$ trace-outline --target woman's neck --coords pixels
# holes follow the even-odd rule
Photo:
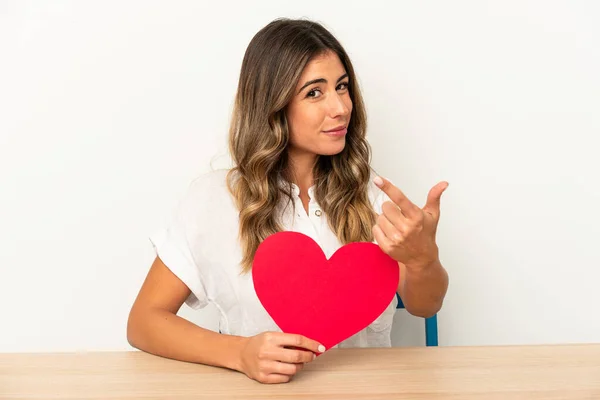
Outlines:
[[[314,179],[313,172],[318,156],[314,154],[308,154],[307,153],[300,155],[289,155],[289,164],[290,178],[299,188],[301,194],[307,194],[309,189],[314,183]]]

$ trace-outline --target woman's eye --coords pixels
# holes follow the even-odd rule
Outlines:
[[[348,89],[349,84],[347,83],[349,82],[344,82],[339,85],[338,86],[338,90],[344,90]]]
[[[320,90],[318,89],[314,89],[312,90],[307,93],[307,97],[311,97],[316,98],[320,96],[315,96],[316,92],[320,92]]]
[[[306,97],[315,98],[317,98],[321,96],[321,90],[316,88],[311,90],[307,93]],[[336,90],[347,90],[349,85],[348,82],[344,82],[342,83],[341,83],[337,86]],[[319,93],[318,95],[316,94]]]

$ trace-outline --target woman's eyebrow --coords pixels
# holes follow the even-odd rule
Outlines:
[[[299,93],[303,91],[306,87],[316,83],[327,83],[327,80],[323,78],[316,78],[318,79],[314,79],[307,82],[302,86],[298,92]],[[335,82],[338,83],[343,79],[347,77],[348,75],[349,74],[345,73]]]

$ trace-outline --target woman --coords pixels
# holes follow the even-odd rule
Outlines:
[[[443,182],[433,187],[423,210],[416,206],[388,181],[371,175],[369,146],[366,141],[366,115],[353,67],[341,44],[322,25],[304,20],[278,19],[261,29],[249,44],[242,65],[231,125],[229,143],[235,168],[205,174],[193,182],[169,228],[152,238],[157,255],[130,313],[127,335],[131,345],[144,351],[169,358],[235,369],[260,382],[271,383],[286,382],[325,348],[310,338],[281,332],[261,305],[254,290],[250,272],[254,253],[261,241],[273,233],[284,230],[301,232],[313,238],[329,258],[342,244],[359,241],[374,241],[399,264],[401,280],[398,289],[408,311],[425,317],[436,313],[440,309],[448,284],[447,274],[439,261],[435,235],[439,214],[439,200],[448,183]],[[339,347],[390,346],[391,327],[396,304],[394,300],[380,317],[364,330],[341,343]],[[220,333],[201,328],[175,315],[184,302],[195,309],[213,303],[220,313]]]

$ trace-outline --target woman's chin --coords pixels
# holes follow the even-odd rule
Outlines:
[[[341,143],[331,143],[325,146],[322,146],[320,150],[320,154],[330,156],[335,155],[340,153],[344,150],[345,146],[345,140],[343,140],[339,142]]]

